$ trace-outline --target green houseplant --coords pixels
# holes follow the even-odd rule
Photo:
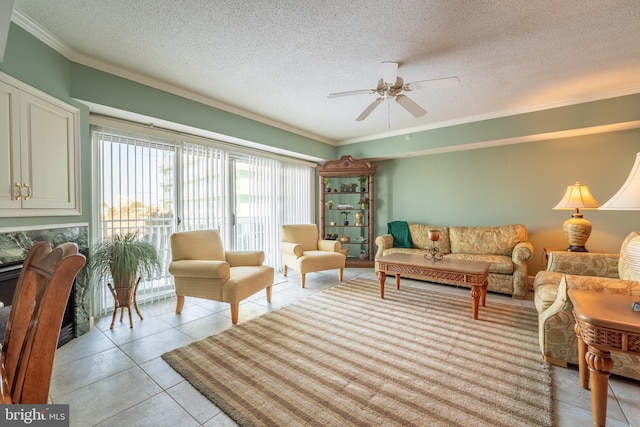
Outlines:
[[[323,180],[324,185],[327,192],[331,191],[330,185],[332,181],[332,178],[328,177],[324,177]]]
[[[131,321],[130,305],[133,304],[138,314],[142,319],[135,300],[135,295],[141,275],[151,276],[156,268],[160,266],[158,255],[155,247],[150,243],[139,238],[137,233],[126,233],[108,238],[95,245],[92,250],[90,262],[90,269],[92,273],[101,277],[111,277],[114,283],[107,283],[115,299],[114,320],[117,308],[128,307]],[[113,321],[110,327],[113,328]]]
[[[361,188],[361,192],[365,192],[366,190],[366,188],[367,176],[363,175],[361,176],[359,176],[358,180],[359,180]]]

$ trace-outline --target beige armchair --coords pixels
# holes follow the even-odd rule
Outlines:
[[[298,224],[294,225],[285,225],[281,227],[281,239],[280,248],[282,255],[284,267],[283,275],[287,277],[287,270],[289,267],[299,272],[301,276],[301,287],[305,288],[305,277],[306,273],[333,269],[339,269],[339,280],[343,281],[343,273],[346,261],[346,256],[341,251],[341,245],[339,241],[319,239],[318,230],[316,224]]]
[[[222,240],[217,230],[199,230],[173,233],[170,238],[172,254],[172,261],[169,267],[169,272],[174,276],[177,299],[176,313],[181,313],[184,303],[185,296],[207,299],[230,303],[232,324],[237,324],[238,320],[239,302],[265,288],[267,301],[271,301],[272,286],[274,279],[274,271],[273,267],[263,265],[265,257],[263,251],[224,251]]]

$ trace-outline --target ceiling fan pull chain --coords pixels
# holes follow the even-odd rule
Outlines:
[[[388,97],[387,100],[387,108],[388,124],[387,129],[390,129],[390,102]]]

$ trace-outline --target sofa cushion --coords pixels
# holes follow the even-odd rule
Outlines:
[[[448,254],[445,258],[454,259],[459,259],[481,261],[489,262],[491,264],[489,268],[489,273],[508,274],[513,274],[513,262],[511,257],[500,255],[471,254]]]
[[[528,237],[527,230],[525,226],[521,224],[513,224],[504,226],[490,227],[477,227],[455,226],[449,228],[449,233],[451,245],[451,253],[478,254],[498,254],[506,256],[511,256],[514,247],[517,243],[527,241]]]
[[[420,249],[427,249],[431,247],[431,242],[428,238],[428,230],[438,230],[440,237],[434,246],[438,248],[440,253],[447,254],[451,252],[450,245],[450,241],[448,227],[438,226],[433,226],[418,224],[409,224],[410,232],[414,247]]]
[[[625,239],[621,247],[620,257],[618,265],[618,274],[621,279],[628,280],[640,281],[640,235],[636,232],[631,232]]]
[[[429,254],[429,251],[425,249],[409,248],[401,248],[394,247],[384,250],[383,255],[384,256],[391,254],[398,253],[410,254],[417,255],[422,255]]]

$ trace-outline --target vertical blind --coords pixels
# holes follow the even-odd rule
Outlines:
[[[222,231],[227,217],[226,210],[225,197],[227,186],[227,175],[228,153],[218,149],[190,143],[183,143],[181,147],[181,159],[178,176],[182,176],[181,185],[175,187],[180,189],[177,199],[178,209],[178,230],[215,229]]]
[[[137,297],[140,304],[174,296],[173,281],[167,270],[170,262],[169,236],[176,231],[204,229],[216,229],[220,231],[227,250],[261,250],[265,252],[265,263],[281,270],[281,259],[279,251],[280,229],[281,224],[312,222],[315,171],[312,166],[228,150],[217,147],[180,140],[170,133],[167,138],[108,127],[93,125],[92,130],[93,145],[97,156],[98,185],[94,223],[98,225],[93,234],[100,240],[132,231],[153,243],[161,259],[161,267],[153,277],[142,278]],[[113,310],[113,300],[105,284],[110,278],[103,278],[96,288],[93,315],[103,315]]]

